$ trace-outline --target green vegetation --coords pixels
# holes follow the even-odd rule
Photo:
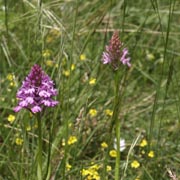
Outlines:
[[[180,73],[180,35],[179,26],[180,2],[175,0],[135,0],[120,1],[110,0],[37,0],[11,1],[5,0],[0,2],[0,118],[0,180],[37,180],[38,127],[38,123],[35,115],[24,109],[17,113],[12,110],[17,104],[16,94],[22,83],[34,64],[39,64],[55,83],[58,94],[55,98],[60,103],[56,106],[46,109],[41,117],[42,137],[42,180],[111,180],[115,179],[116,160],[117,152],[114,146],[114,140],[116,136],[115,128],[111,130],[113,116],[114,102],[115,93],[114,72],[110,66],[102,63],[102,54],[114,31],[118,29],[121,40],[128,49],[131,60],[131,68],[122,65],[118,70],[123,80],[123,87],[118,116],[121,128],[121,144],[125,142],[125,149],[121,148],[120,159],[120,175],[122,180],[175,180],[180,179]]]

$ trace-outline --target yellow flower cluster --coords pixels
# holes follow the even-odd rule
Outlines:
[[[68,139],[67,144],[70,145],[71,145],[77,142],[77,137],[75,136],[70,136]],[[64,138],[63,140],[62,142],[62,146],[65,146],[66,143]]]
[[[72,70],[73,72],[75,68],[75,64],[73,64],[72,63],[71,68],[70,70],[64,70],[63,73],[64,76],[69,77],[71,73]]]
[[[143,148],[141,152],[141,154],[145,155],[146,153],[144,147],[145,147],[149,144],[148,143],[146,139],[144,139],[140,142],[139,146]],[[132,160],[131,167],[132,168],[136,169],[140,167],[140,163],[136,160],[134,160],[133,162]],[[155,155],[154,151],[150,150],[147,155],[149,158],[153,158]]]
[[[73,144],[77,142],[77,137],[75,136],[70,136],[68,140],[68,145],[69,145]]]
[[[140,144],[140,147],[144,147],[143,148],[147,146],[148,144],[147,140],[145,139],[143,139]],[[148,157],[153,158],[155,156],[154,151],[151,150],[150,152],[149,150]],[[143,149],[141,153],[144,154],[145,154],[145,151]]]
[[[98,172],[98,171],[100,167],[99,165],[95,164],[91,163],[93,164],[88,168],[86,169],[82,169],[81,173],[84,178],[85,176],[85,180],[100,180],[100,176]]]
[[[46,42],[48,43],[52,43],[52,42],[60,37],[61,33],[61,31],[55,28],[52,28],[46,38]]]
[[[50,57],[52,53],[51,50],[47,49],[45,49],[44,51],[43,49],[42,56],[45,58],[49,58]]]
[[[71,171],[69,170],[73,167],[68,163],[66,163],[66,170],[69,171]]]
[[[7,79],[9,82],[9,86],[12,87],[16,86],[15,79],[15,78],[14,74],[10,73],[9,73],[6,78],[7,78]]]

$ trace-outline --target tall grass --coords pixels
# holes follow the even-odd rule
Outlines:
[[[166,180],[171,179],[173,173],[178,180],[180,176],[180,142],[179,138],[180,120],[180,76],[179,69],[180,65],[179,40],[180,35],[179,30],[179,2],[174,0],[167,0],[161,1],[153,0],[144,2],[143,0],[131,1],[102,1],[98,0],[88,1],[77,0],[11,1],[4,0],[0,2],[0,63],[0,112],[1,116],[0,127],[0,179],[37,180],[37,170],[36,157],[38,142],[38,125],[35,117],[26,110],[16,113],[12,109],[17,105],[16,92],[34,64],[40,64],[43,69],[55,82],[58,93],[57,99],[61,103],[56,107],[47,109],[41,122],[42,130],[42,171],[43,179],[55,179],[60,180],[75,179],[115,179],[115,158],[111,156],[109,152],[114,149],[115,130],[111,134],[112,139],[109,143],[109,128],[111,124],[111,113],[105,110],[113,110],[114,90],[114,78],[110,66],[102,64],[101,59],[102,53],[109,41],[114,30],[119,30],[121,39],[130,52],[132,67],[127,71],[125,88],[118,117],[121,122],[121,139],[125,139],[126,147],[121,153],[120,170],[121,179],[131,180],[135,179]],[[108,147],[102,146],[103,141],[107,143]],[[135,160],[140,164],[135,166]],[[143,140],[148,142],[143,144]]]

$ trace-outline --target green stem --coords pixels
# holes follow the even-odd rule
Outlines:
[[[115,170],[115,180],[119,180],[120,172],[119,174],[120,166],[120,120],[117,118],[115,125],[116,125],[116,141],[117,151],[116,149],[117,153],[116,159]]]
[[[116,150],[117,152],[115,168],[115,180],[119,180],[120,174],[120,121],[118,117],[119,116],[120,106],[121,99],[120,94],[120,75],[121,75],[119,71],[116,71],[115,74],[115,94],[114,105],[112,121],[112,127],[111,131],[113,131],[113,127],[115,124],[115,128],[116,144],[117,150]]]
[[[42,134],[41,119],[40,115],[39,113],[37,117],[38,125],[38,148],[37,161],[38,165],[37,170],[37,174],[38,180],[42,180]]]

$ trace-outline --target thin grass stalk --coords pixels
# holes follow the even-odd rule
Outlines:
[[[71,94],[70,95],[71,83],[72,78],[71,75],[68,79],[67,84],[67,93],[68,101],[66,105],[66,109],[65,109],[67,113],[65,113],[65,143],[66,141],[65,145],[64,160],[61,162],[63,162],[62,167],[63,168],[62,173],[62,179],[65,180],[67,179],[66,174],[66,163],[68,155],[68,152],[69,150],[67,142],[68,142],[69,130],[69,121],[66,119],[70,119],[70,114],[69,109],[71,109],[70,106],[70,100],[69,102],[70,98]],[[68,69],[70,70],[71,73],[71,67],[73,60],[73,56],[75,45],[74,46],[74,41],[75,35],[76,25],[78,10],[78,0],[76,0],[75,5],[74,17],[73,22],[72,40],[71,43],[71,51],[70,58],[67,65],[68,65]]]
[[[5,14],[5,25],[6,29],[7,39],[9,37],[9,33],[8,20],[8,13],[7,0],[4,0]]]

